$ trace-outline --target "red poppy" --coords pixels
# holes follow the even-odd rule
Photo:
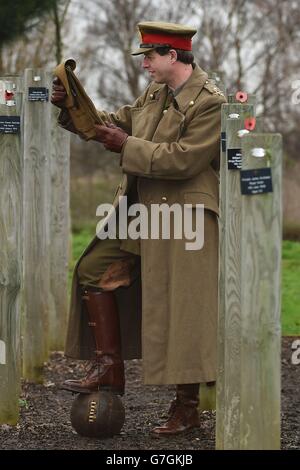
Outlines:
[[[256,125],[256,118],[254,117],[248,117],[250,118],[246,118],[244,122],[245,129],[250,130],[248,131],[253,131],[255,129]]]
[[[14,93],[10,91],[7,91],[6,89],[5,94],[5,100],[7,101],[12,100],[13,96],[14,98]]]
[[[237,92],[235,97],[237,101],[243,103],[247,101],[248,100],[248,96],[246,92],[239,91]]]

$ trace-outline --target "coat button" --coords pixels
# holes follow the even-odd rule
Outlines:
[[[167,201],[167,197],[163,196],[161,199],[163,200],[161,201]]]
[[[168,110],[166,109],[164,109],[163,112],[163,114],[166,114]]]
[[[190,100],[189,106],[193,106],[195,104],[193,100],[191,102]]]

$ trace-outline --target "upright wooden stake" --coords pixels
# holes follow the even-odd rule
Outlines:
[[[70,225],[70,196],[70,134],[57,125],[57,120],[58,110],[53,105],[52,110],[51,139],[51,194],[50,227],[50,279],[51,289],[54,305],[50,315],[50,350],[60,350],[64,349],[67,324],[68,308],[68,284],[69,247]]]
[[[50,128],[51,106],[50,102],[32,101],[28,100],[29,87],[42,89],[50,87],[50,75],[43,70],[26,69],[24,77],[24,304],[25,308],[24,323],[24,350],[23,373],[25,378],[34,382],[43,382],[43,365],[48,356],[49,346],[48,321],[50,306],[50,247],[49,243],[50,203],[50,196],[49,192],[50,186]]]
[[[7,133],[9,128],[17,130],[19,124],[12,124],[11,120],[21,116],[22,97],[19,78],[4,77],[0,79],[1,94],[5,95],[5,90],[13,92],[14,96],[9,100],[12,105],[0,104],[1,125],[0,138],[0,424],[4,423],[13,425],[17,423],[19,414],[20,372],[20,349],[21,294],[22,274],[22,180],[23,166],[20,139],[21,132]]]
[[[239,331],[239,316],[236,312],[239,286],[230,286],[232,293],[228,297],[228,283],[231,282],[230,271],[238,269],[235,263],[236,250],[239,246],[240,195],[239,180],[239,170],[228,170],[228,149],[240,149],[242,140],[238,136],[237,131],[244,128],[244,118],[254,113],[253,105],[234,103],[222,105],[221,130],[221,153],[220,176],[220,207],[219,230],[219,307],[218,330],[218,361],[216,403],[216,449],[232,448],[233,444],[228,443],[234,438],[228,432],[229,421],[236,421],[234,409],[238,406],[238,401],[233,398],[233,405],[228,397],[236,395],[235,381],[239,381],[239,375],[232,362],[228,363],[228,359],[233,355],[237,358],[239,347],[239,336],[234,336],[233,342],[231,335]],[[233,310],[228,314],[230,304]],[[230,410],[226,409],[230,401]]]
[[[280,449],[280,367],[281,335],[280,314],[281,298],[280,294],[281,276],[282,212],[282,139],[280,134],[255,134],[246,136],[242,139],[243,170],[266,168],[271,168],[273,192],[241,195],[241,213],[242,219],[241,244],[242,261],[241,282],[241,310],[242,314],[241,347],[240,449],[260,449],[265,450]],[[253,157],[253,149],[264,149],[266,157]],[[267,176],[261,178],[260,184],[264,186]]]

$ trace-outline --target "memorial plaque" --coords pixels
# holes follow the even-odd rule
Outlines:
[[[229,148],[231,149],[227,149],[227,155],[228,169],[231,170],[236,170],[241,169],[242,165],[242,153],[240,148]]]
[[[31,101],[36,101],[47,102],[49,99],[49,90],[45,87],[29,87],[28,92],[28,100]]]
[[[244,195],[252,195],[268,193],[273,192],[272,183],[272,179],[271,168],[261,168],[259,169],[245,170],[241,170],[240,174],[241,182],[241,193]]]
[[[16,134],[20,132],[20,116],[0,116],[0,133],[5,134]]]

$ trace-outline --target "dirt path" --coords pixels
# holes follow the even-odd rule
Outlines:
[[[173,396],[173,387],[142,386],[140,378],[141,374],[141,362],[137,360],[128,362],[126,366],[127,390],[124,399],[126,414],[126,421],[120,435],[108,439],[98,440],[81,437],[72,429],[69,416],[71,404],[73,400],[72,394],[58,389],[56,384],[61,382],[64,378],[80,377],[83,372],[83,365],[77,361],[68,360],[59,353],[54,353],[46,367],[45,372],[46,379],[44,385],[23,384],[21,419],[16,427],[4,425],[0,426],[0,449],[117,449],[121,450],[130,449],[171,449],[175,450],[208,449],[214,449],[215,412],[204,412],[201,416],[201,428],[191,432],[188,436],[169,439],[156,439],[149,437],[149,430],[161,421]],[[291,338],[283,338],[282,368],[282,449],[300,449],[300,365],[291,365]]]

